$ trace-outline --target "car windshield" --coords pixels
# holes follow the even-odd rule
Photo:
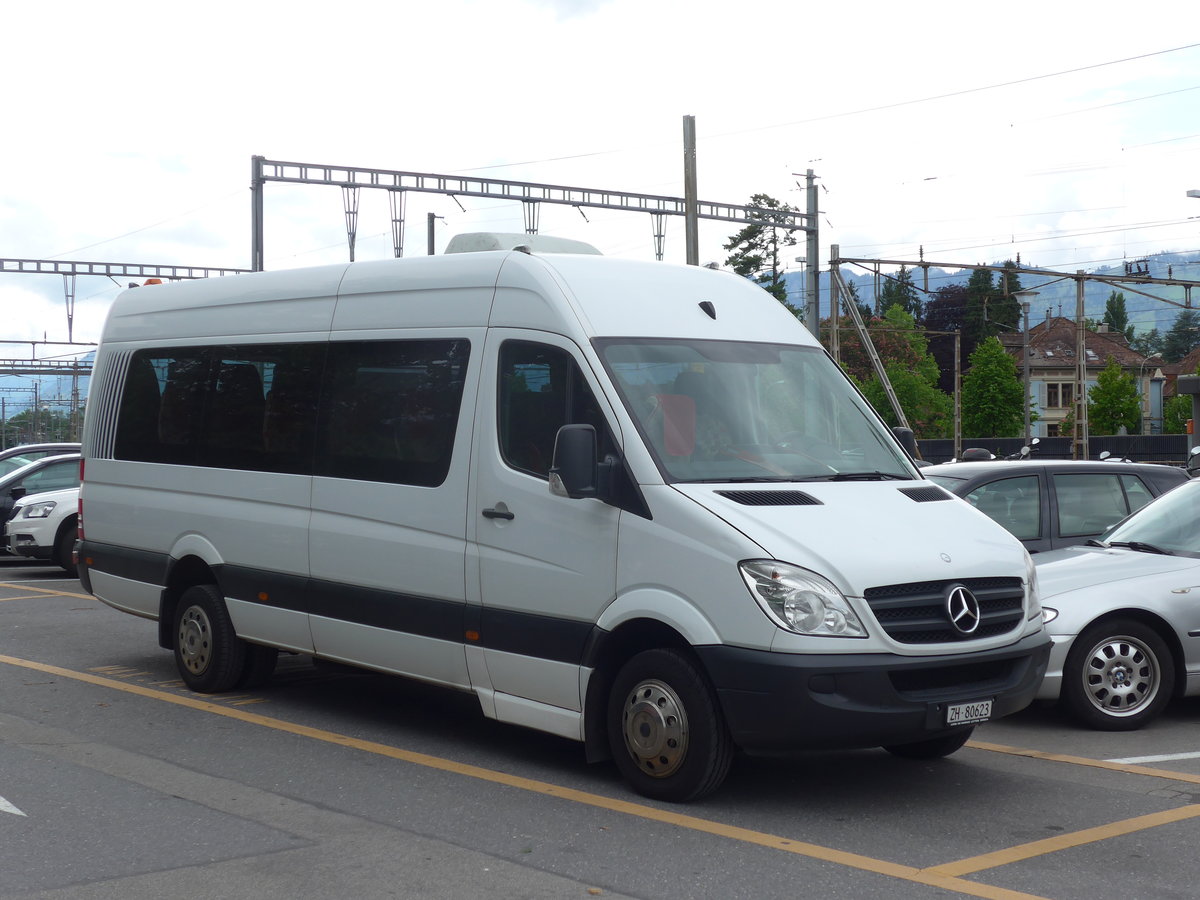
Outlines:
[[[1189,481],[1165,493],[1116,525],[1102,536],[1101,540],[1108,544],[1133,545],[1132,549],[1145,549],[1149,552],[1165,552],[1182,555],[1200,556],[1200,481]]]
[[[740,342],[652,339],[604,339],[595,343],[626,407],[669,482],[804,481],[808,480],[917,479],[916,471],[891,434],[832,361],[818,348]]]

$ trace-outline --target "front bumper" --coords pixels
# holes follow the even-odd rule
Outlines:
[[[956,729],[946,725],[946,707],[951,704],[991,699],[993,719],[1016,712],[1031,703],[1045,674],[1052,641],[1043,631],[1002,648],[943,656],[905,657],[890,654],[792,655],[720,646],[696,648],[714,684],[733,737],[739,747],[749,753],[779,753],[810,749],[850,749],[909,743],[936,738]]]

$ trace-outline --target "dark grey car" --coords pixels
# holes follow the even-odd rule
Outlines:
[[[1189,480],[1184,469],[1159,464],[1112,461],[1031,460],[1009,461],[995,460],[983,462],[954,462],[922,468],[923,475],[971,503],[1019,538],[1031,553],[1080,544],[1103,532],[1162,493]]]

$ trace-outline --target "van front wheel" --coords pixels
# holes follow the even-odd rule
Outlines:
[[[638,793],[659,800],[682,802],[696,799],[716,789],[725,778],[731,763],[734,747],[716,697],[705,676],[691,659],[676,650],[663,648],[643,652],[630,659],[617,674],[609,699],[608,732],[611,752],[622,774]]]
[[[176,608],[173,633],[175,659],[182,679],[191,690],[203,693],[218,693],[233,688],[242,676],[245,664],[246,644],[237,637],[220,591],[213,585],[198,585],[185,590]]]

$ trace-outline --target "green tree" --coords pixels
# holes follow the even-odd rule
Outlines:
[[[881,316],[894,306],[899,306],[915,320],[920,322],[922,310],[922,301],[913,281],[911,271],[902,266],[896,276],[886,277],[877,300],[877,311]]]
[[[996,296],[996,290],[992,271],[988,269],[975,269],[969,279],[966,289],[966,300],[963,319],[964,343],[969,345],[968,357],[981,342],[995,333],[989,313],[989,307]]]
[[[1190,309],[1182,309],[1178,314],[1174,323],[1163,338],[1162,356],[1166,362],[1178,362],[1200,343],[1200,312]]]
[[[1110,357],[1105,368],[1097,377],[1096,383],[1088,392],[1088,409],[1089,431],[1095,434],[1118,434],[1123,426],[1127,434],[1140,433],[1141,415],[1140,396],[1133,376],[1125,373],[1115,359]]]
[[[783,279],[782,249],[797,244],[793,230],[785,226],[789,218],[784,213],[795,212],[794,208],[763,193],[752,195],[748,205],[758,210],[751,221],[724,244],[722,248],[732,251],[725,262],[736,274],[752,279],[771,293],[794,314],[801,312],[787,301],[786,284]]]
[[[76,440],[72,435],[72,424],[70,412],[52,408],[27,409],[8,418],[5,431],[11,445],[16,435],[16,442],[23,443],[48,442],[62,442]]]
[[[1130,346],[1144,356],[1152,356],[1161,354],[1163,350],[1163,337],[1157,328],[1153,328],[1149,331],[1141,334],[1136,334],[1130,340]]]
[[[1008,260],[1003,263],[1003,268],[999,275],[999,282],[996,295],[989,305],[989,319],[994,328],[993,334],[1003,331],[1019,332],[1021,330],[1022,312],[1020,303],[1015,293],[1023,289],[1019,275],[1015,270],[1016,266],[1012,260]]]
[[[1124,293],[1113,290],[1107,301],[1103,321],[1112,331],[1124,334],[1127,340],[1132,342],[1134,338],[1134,328],[1129,323]]]
[[[970,367],[963,379],[962,392],[963,422],[963,436],[975,438],[1020,436],[1024,426],[1024,404],[1027,400],[1022,383],[1018,376],[1015,362],[996,337],[988,337],[980,343],[969,359]]]
[[[1188,420],[1192,418],[1192,401],[1190,395],[1176,394],[1165,401],[1163,405],[1163,417],[1162,432],[1166,434],[1181,434],[1186,433],[1186,425]]]
[[[893,305],[882,318],[873,319],[867,329],[910,426],[918,438],[948,437],[952,429],[953,399],[937,388],[939,372],[937,362],[929,352],[927,338],[916,326],[913,317],[898,305]],[[889,424],[896,426],[898,422],[886,393],[856,333],[852,330],[843,343],[843,365],[857,382],[872,405]]]

